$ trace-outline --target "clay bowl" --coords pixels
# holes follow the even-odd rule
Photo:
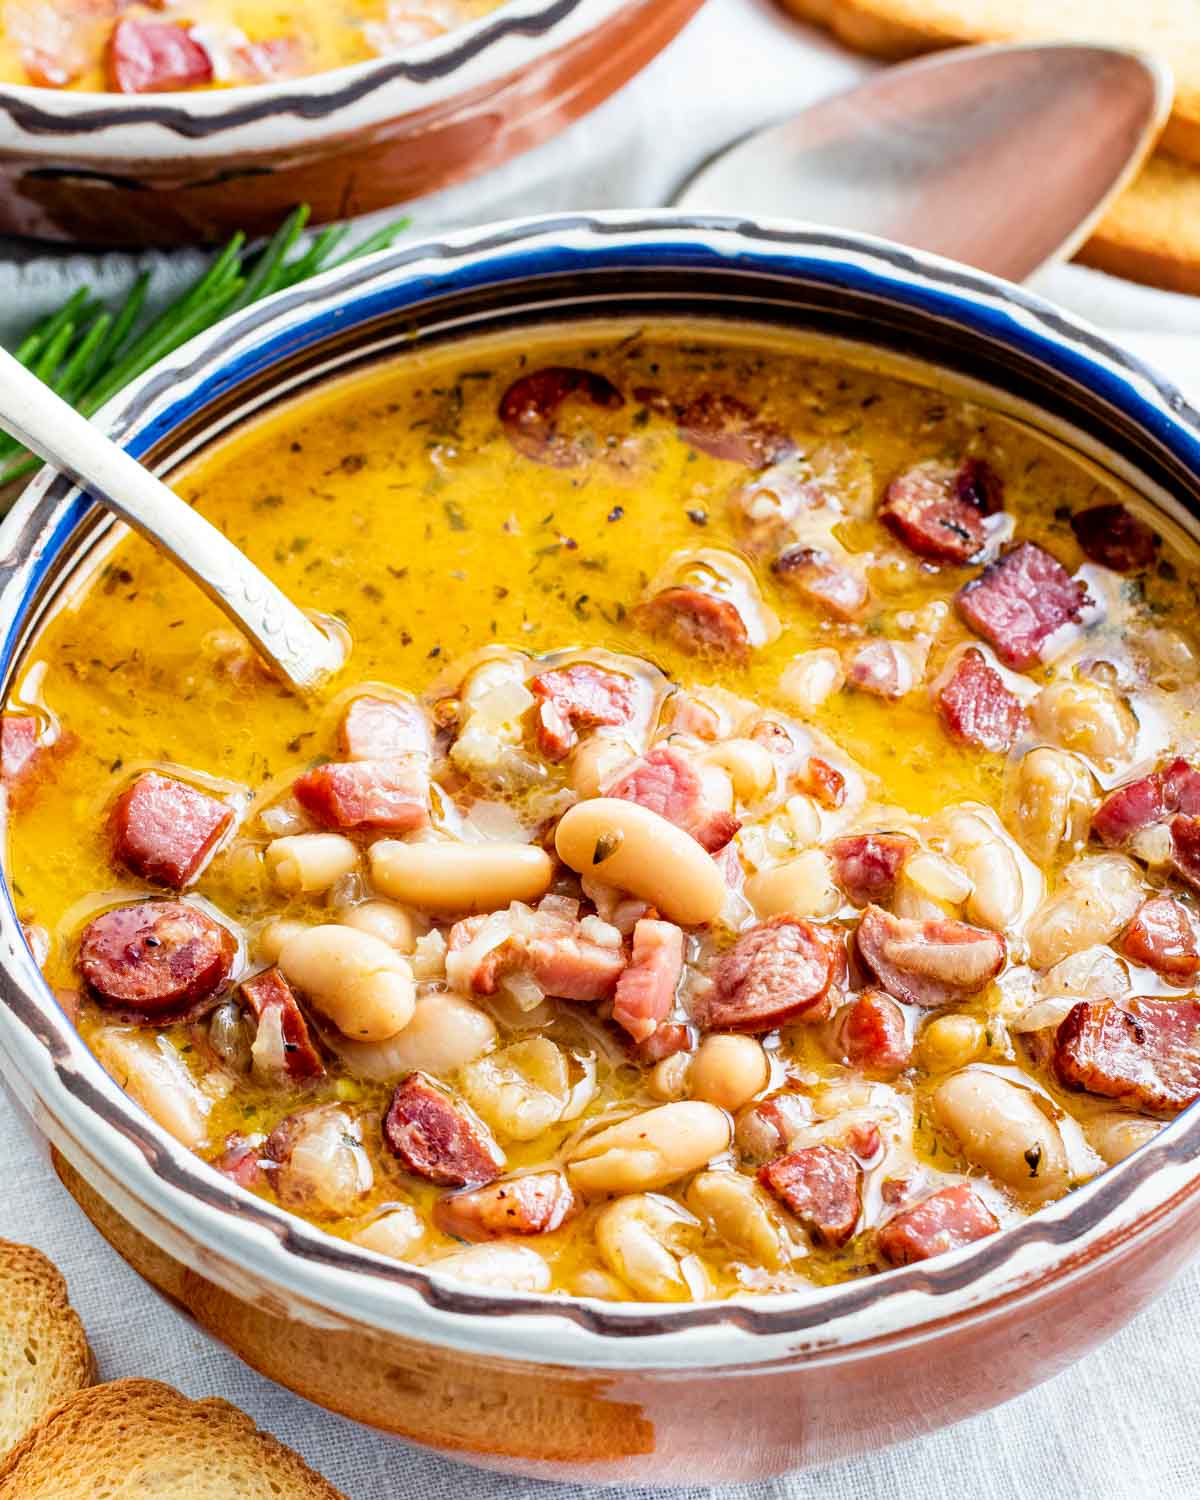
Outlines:
[[[492,168],[549,138],[612,94],[649,63],[698,9],[703,0],[510,0],[492,15],[401,54],[300,79],[234,89],[126,96],[0,84],[0,232],[102,246],[169,245],[225,240],[234,232],[270,233],[297,203],[311,204],[314,222],[346,218],[406,202]]]
[[[52,997],[25,943],[6,883],[0,896],[0,1073],[59,1155],[60,1175],[102,1232],[148,1278],[258,1369],[327,1407],[483,1465],[582,1482],[705,1483],[758,1478],[875,1448],[972,1415],[1045,1379],[1113,1333],[1169,1281],[1200,1236],[1200,1113],[1190,1109],[1132,1157],[1018,1226],[952,1255],[850,1284],[761,1299],[701,1305],[622,1304],[474,1290],[337,1240],[238,1188],[168,1137],[103,1072]],[[116,400],[104,418],[131,449],[167,469],[255,410],[391,351],[483,331],[607,317],[731,318],[837,340],[842,357],[875,360],[1005,409],[1131,481],[1161,510],[1200,537],[1200,425],[1179,394],[1094,331],[1020,289],[884,243],[795,225],[621,213],[517,222],[391,251],[253,308],[189,345]],[[0,529],[0,668],[6,689],[24,642],[113,524],[65,481],[41,474]]]

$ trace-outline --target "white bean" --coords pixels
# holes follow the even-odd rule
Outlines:
[[[255,953],[268,964],[277,964],[284,945],[292,938],[308,931],[310,924],[288,919],[274,919],[266,923],[255,938]]]
[[[425,1227],[415,1210],[407,1205],[402,1205],[381,1215],[351,1236],[353,1242],[363,1247],[399,1260],[406,1260],[425,1235]]]
[[[762,1046],[754,1037],[732,1034],[711,1034],[702,1041],[692,1061],[688,1081],[689,1096],[735,1113],[765,1088],[770,1079],[770,1063]]]
[[[778,691],[785,700],[800,711],[812,711],[818,708],[835,692],[843,686],[845,677],[839,653],[831,648],[822,648],[800,654],[782,671],[778,683]]]
[[[1132,756],[1137,736],[1137,722],[1129,708],[1110,688],[1098,682],[1065,680],[1052,682],[1042,689],[1033,704],[1033,720],[1039,733],[1064,749],[1084,755],[1105,770],[1113,770]]]
[[[765,919],[785,912],[803,917],[816,917],[832,915],[843,905],[843,898],[833,879],[829,861],[822,849],[808,849],[780,865],[759,872],[745,882],[744,894],[760,918]]]
[[[786,1238],[765,1198],[751,1179],[738,1172],[726,1171],[706,1171],[698,1174],[689,1185],[685,1196],[688,1207],[711,1226],[717,1235],[757,1264],[772,1270],[780,1269],[788,1260]]]
[[[1030,1090],[982,1068],[968,1068],[949,1077],[936,1090],[931,1101],[937,1122],[956,1138],[964,1156],[974,1165],[999,1179],[1014,1193],[1032,1204],[1041,1204],[1058,1197],[1068,1189],[1071,1177],[1067,1152],[1059,1129],[1039,1105],[1037,1096]]]
[[[581,743],[571,756],[569,771],[571,787],[581,799],[599,795],[601,787],[609,781],[620,768],[636,758],[636,750],[627,742],[616,737],[595,735]]]
[[[1144,894],[1144,885],[1134,864],[1122,854],[1108,854],[1081,858],[1065,869],[1059,888],[1035,912],[1026,931],[1030,960],[1037,968],[1049,968],[1075,952],[1108,942],[1130,921]]]
[[[820,840],[822,827],[820,810],[815,800],[806,794],[798,794],[788,798],[784,805],[784,811],[794,839],[801,848],[815,844]]]
[[[938,854],[919,850],[906,859],[897,878],[891,908],[896,916],[918,920],[936,920],[950,914],[971,894],[971,882],[960,868]]]
[[[527,1246],[497,1241],[489,1244],[477,1245],[442,1258],[432,1263],[429,1269],[473,1285],[524,1292],[542,1292],[548,1290],[551,1280],[550,1268],[543,1257]]]
[[[413,1017],[415,990],[410,964],[393,949],[372,935],[336,923],[309,928],[287,939],[279,955],[278,964],[287,979],[301,989],[344,1035],[358,1041],[376,1042],[387,1040],[403,1029]]]
[[[371,1190],[374,1180],[372,1167],[362,1145],[361,1123],[337,1105],[320,1106],[294,1117],[289,1154],[273,1174],[273,1184],[280,1201],[287,1206],[328,1217],[341,1217],[352,1212],[359,1199]]]
[[[1073,854],[1086,843],[1090,818],[1096,804],[1092,775],[1077,757],[1061,750],[1040,746],[1025,755],[1017,768],[1014,798],[1009,822],[1019,842],[1035,863],[1044,868],[1052,864],[1061,853]]]
[[[167,1037],[106,1026],[93,1035],[92,1045],[101,1063],[132,1099],[166,1130],[184,1145],[194,1150],[201,1148],[207,1141],[207,1123],[213,1104],[192,1078],[182,1058]]]
[[[277,888],[289,894],[321,892],[327,890],[343,877],[354,871],[358,864],[358,849],[350,840],[336,833],[304,833],[276,839],[266,847],[265,858],[268,871]]]
[[[946,835],[950,854],[965,874],[971,887],[966,899],[966,913],[971,922],[1001,932],[1008,930],[1020,917],[1024,900],[1024,893],[1020,870],[1015,855],[997,832],[981,816],[959,809],[945,818]]]
[[[412,954],[416,941],[413,919],[404,908],[389,901],[376,899],[364,902],[343,914],[343,920],[346,925],[376,937],[401,953]]]
[[[701,759],[704,765],[721,768],[729,775],[734,793],[739,802],[748,805],[758,802],[772,790],[775,782],[776,772],[774,759],[765,747],[748,738],[734,738],[720,742],[703,752]]]
[[[963,1067],[977,1058],[982,1051],[986,1040],[984,1026],[975,1018],[960,1014],[949,1014],[931,1018],[922,1028],[917,1041],[918,1057],[921,1066],[930,1072],[942,1072]]]
[[[691,1055],[685,1052],[679,1052],[659,1061],[652,1070],[646,1085],[648,1092],[655,1098],[663,1102],[672,1102],[686,1098],[688,1094],[688,1079],[691,1063]]]
[[[640,1297],[658,1301],[688,1301],[693,1299],[692,1288],[681,1264],[692,1227],[680,1211],[662,1200],[636,1193],[610,1204],[597,1216],[594,1231],[597,1248],[610,1269]]]
[[[554,862],[544,850],[532,845],[505,842],[467,843],[437,842],[407,843],[395,840],[379,840],[370,847],[369,856],[374,884],[386,895],[415,909],[443,913],[469,913],[494,911],[516,901],[533,902],[546,893],[554,875]]]
[[[1096,1114],[1082,1122],[1087,1141],[1108,1165],[1115,1165],[1154,1138],[1162,1127],[1161,1121],[1116,1110]]]
[[[417,997],[410,1022],[394,1037],[379,1042],[356,1042],[335,1038],[330,1042],[355,1076],[375,1081],[391,1081],[414,1069],[446,1078],[483,1055],[496,1043],[497,1030],[491,1017],[462,996],[452,993],[430,992]]]
[[[586,1194],[595,1196],[652,1190],[667,1185],[700,1168],[729,1148],[731,1134],[729,1119],[721,1109],[704,1102],[690,1101],[666,1104],[631,1117],[585,1139],[573,1151],[567,1163],[573,1184]]]
[[[570,1090],[568,1066],[560,1049],[547,1037],[533,1037],[516,1042],[490,1056],[480,1058],[464,1070],[462,1084],[469,1102],[494,1130],[516,1141],[533,1140],[561,1117],[568,1101]]]
[[[657,907],[664,917],[686,927],[711,921],[723,907],[727,888],[720,868],[696,840],[658,814],[627,800],[599,798],[582,802],[569,809],[558,822],[555,845],[561,860],[576,872],[628,892]]]

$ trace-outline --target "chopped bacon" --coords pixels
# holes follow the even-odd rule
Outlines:
[[[151,772],[141,775],[118,799],[112,815],[116,858],[141,879],[180,889],[192,880],[234,818],[234,811],[225,803],[174,778]]]
[[[700,771],[685,751],[663,744],[654,747],[607,789],[606,796],[634,802],[658,814],[688,833],[710,853],[716,853],[727,845],[738,831],[741,823],[725,808],[714,807],[707,799],[705,783]]]
[[[579,1202],[561,1172],[543,1171],[503,1179],[482,1187],[445,1196],[434,1205],[433,1215],[435,1224],[442,1232],[463,1240],[479,1242],[510,1236],[534,1236],[555,1231],[579,1210]]]
[[[291,1080],[301,1081],[323,1076],[325,1069],[320,1055],[313,1043],[307,1022],[290,986],[278,968],[271,968],[241,983],[241,992],[254,1015],[260,1029],[267,1027],[280,1040],[282,1069]],[[253,1050],[256,1065],[265,1051],[256,1044]]]
[[[916,841],[907,834],[848,834],[831,841],[826,850],[832,863],[834,880],[854,904],[863,906],[873,903],[882,904],[890,899],[903,864],[916,848]]]
[[[866,581],[857,573],[834,562],[827,551],[808,546],[796,545],[782,551],[772,564],[772,572],[780,581],[796,591],[807,601],[842,621],[852,621],[861,617],[869,602],[869,591]]]
[[[1120,940],[1119,946],[1122,953],[1133,962],[1146,965],[1171,982],[1184,983],[1200,971],[1200,931],[1190,908],[1180,901],[1164,894],[1144,900]]]
[[[713,973],[711,988],[696,1002],[695,1019],[705,1028],[763,1033],[808,1013],[825,1012],[822,1004],[845,975],[845,953],[840,930],[821,927],[784,913],[747,931],[720,959]]]
[[[968,562],[983,548],[987,535],[983,517],[1000,507],[1003,492],[1000,480],[983,460],[972,459],[957,467],[936,461],[922,462],[898,476],[890,482],[879,511],[879,519],[913,552],[932,561],[960,564]]]
[[[1074,1006],[1056,1029],[1053,1053],[1053,1068],[1063,1086],[1111,1098],[1135,1110],[1175,1114],[1200,1097],[1200,1001],[1193,998],[1165,999],[1135,997],[1124,1001],[1081,1001]]]
[[[1119,847],[1136,833],[1175,814],[1184,814],[1190,817],[1200,815],[1200,774],[1181,756],[1148,775],[1118,787],[1105,798],[1092,818],[1092,831],[1108,847]]]
[[[857,932],[857,949],[864,964],[888,993],[903,1001],[927,1008],[937,1007],[982,990],[1004,967],[1007,943],[999,934],[948,919],[918,920],[897,917],[872,904],[863,913]]]
[[[383,1124],[384,1143],[410,1172],[443,1186],[480,1187],[498,1178],[506,1164],[504,1155],[485,1127],[466,1107],[457,1103],[447,1091],[421,1072],[413,1072],[396,1088]]]
[[[295,781],[292,792],[305,811],[324,827],[339,829],[368,828],[404,832],[424,827],[429,823],[429,773],[423,757],[403,756],[390,759],[329,763],[305,774]]]
[[[60,731],[55,738],[47,733],[47,728],[35,715],[6,713],[0,716],[0,779],[10,806],[19,806],[27,801],[54,759],[72,750],[77,742],[74,735]]]
[[[878,1239],[879,1252],[890,1265],[901,1266],[922,1261],[963,1247],[997,1232],[1000,1226],[996,1218],[970,1186],[964,1183],[938,1191],[918,1204],[897,1214],[880,1229]]]
[[[541,673],[530,681],[529,689],[539,701],[537,712],[537,737],[539,750],[548,760],[561,761],[579,743],[579,731],[602,727],[617,727],[627,724],[634,716],[637,700],[636,684],[630,677],[583,662]]]
[[[93,995],[105,1008],[125,1012],[137,1021],[156,1020],[214,996],[229,977],[238,947],[232,932],[195,906],[179,902],[142,902],[107,910],[86,926],[80,944],[79,967]]]
[[[897,642],[876,640],[864,644],[855,651],[847,664],[846,673],[848,682],[858,690],[874,696],[894,701],[907,695],[916,685],[917,677],[912,656]]]
[[[961,654],[952,674],[935,693],[936,706],[947,733],[960,744],[995,752],[1006,752],[1021,732],[1025,721],[1025,713],[1022,703],[1005,685],[999,673],[987,664],[981,652],[973,648]]]
[[[495,994],[504,978],[524,973],[547,995],[589,1003],[612,997],[627,960],[615,928],[611,945],[595,941],[577,919],[544,907],[535,912],[517,902],[508,911],[464,918],[451,929],[446,963],[448,978],[461,989],[484,995]]]
[[[800,1149],[767,1163],[758,1173],[758,1181],[800,1220],[816,1242],[833,1249],[841,1249],[853,1236],[861,1209],[862,1170],[853,1155],[837,1146],[817,1145]]]
[[[835,1019],[834,1036],[839,1055],[852,1066],[883,1077],[893,1077],[909,1066],[913,1047],[907,1033],[904,1013],[894,999],[880,990],[868,989],[840,1011]]]
[[[342,719],[339,734],[342,751],[347,759],[355,761],[390,760],[413,754],[427,753],[432,749],[429,723],[420,707],[410,700],[367,695],[356,698],[349,704]]]
[[[1072,515],[1070,524],[1081,549],[1090,560],[1120,573],[1144,570],[1154,564],[1159,540],[1152,528],[1121,504],[1114,503],[1095,507]]]
[[[114,29],[109,48],[109,77],[114,91],[128,94],[172,91],[212,83],[214,75],[212,59],[185,26],[168,22],[123,19]]]
[[[552,366],[535,371],[518,379],[504,393],[499,404],[499,417],[507,438],[518,451],[532,460],[552,467],[569,468],[584,462],[589,454],[586,445],[559,433],[557,421],[561,407],[571,397],[580,396],[597,408],[615,410],[625,406],[624,397],[607,378],[594,372],[577,368]]]
[[[668,922],[644,918],[634,928],[631,961],[619,978],[614,998],[613,1017],[637,1043],[645,1042],[670,1014],[683,967],[683,931],[677,926]]]
[[[636,607],[634,614],[636,621],[651,634],[665,638],[679,650],[691,655],[708,654],[729,658],[736,662],[745,661],[751,645],[745,621],[733,602],[688,586],[671,586]]]
[[[1200,817],[1178,815],[1171,820],[1170,828],[1171,866],[1180,877],[1195,888],[1200,889]]]
[[[1068,623],[1077,623],[1090,600],[1084,585],[1071,578],[1056,558],[1032,542],[1019,543],[957,592],[955,603],[966,624],[990,643],[1005,666],[1024,671],[1038,663],[1047,640]]]
[[[795,781],[826,809],[838,809],[844,804],[846,797],[846,781],[844,775],[822,758],[813,756],[809,760],[803,776],[797,776]]]

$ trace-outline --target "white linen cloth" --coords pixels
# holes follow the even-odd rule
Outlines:
[[[1194,1422],[1200,1337],[1200,1272],[1194,1270],[1106,1347],[1036,1391],[960,1426],[886,1452],[767,1484],[674,1492],[705,1500],[1081,1500],[1196,1500],[1200,1495],[1200,1454]],[[638,81],[554,143],[484,178],[412,206],[415,234],[530,211],[663,204],[692,169],[721,144],[860,77],[871,66],[776,12],[769,0],[711,0],[699,17]],[[151,1292],[102,1241],[60,1186],[41,1147],[32,1144],[10,1104],[0,1093],[0,1235],[41,1247],[62,1269],[97,1354],[102,1378],[147,1377],[167,1381],[194,1397],[217,1394],[239,1405],[356,1500],[393,1500],[412,1494],[434,1500],[580,1500],[591,1491],[498,1477],[443,1460],[319,1410],[255,1374]],[[31,246],[0,246],[0,336],[8,337],[84,280],[99,289],[120,289],[133,273],[129,256],[49,255]],[[1149,291],[1066,266],[1042,278],[1047,293],[1111,327],[1176,335],[1200,332],[1200,301]],[[196,271],[198,256],[149,257],[160,293]]]

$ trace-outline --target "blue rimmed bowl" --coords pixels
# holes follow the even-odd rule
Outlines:
[[[1112,1333],[1162,1288],[1191,1252],[1200,1226],[1200,1115],[1190,1109],[1137,1154],[1013,1229],[936,1260],[845,1285],[708,1305],[617,1304],[472,1289],[347,1244],[245,1192],[180,1146],[137,1107],[94,1060],[46,986],[23,937],[7,883],[0,899],[0,1071],[55,1151],[60,1175],[100,1229],[139,1270],[256,1367],[321,1404],[440,1449],[535,1475],[646,1484],[760,1477],[872,1448],[963,1418],[1041,1381]],[[1017,288],[885,243],[796,225],[619,213],[517,221],[388,252],[254,307],[189,345],[115,401],[100,418],[135,452],[166,472],[253,414],[367,362],[468,335],[617,317],[710,320],[803,331],[853,359],[868,359],[1006,411],[1131,483],[1176,523],[1200,537],[1200,426],[1180,394],[1095,331]],[[41,474],[0,529],[0,664],[7,688],[26,642],[115,524],[64,481]]]

